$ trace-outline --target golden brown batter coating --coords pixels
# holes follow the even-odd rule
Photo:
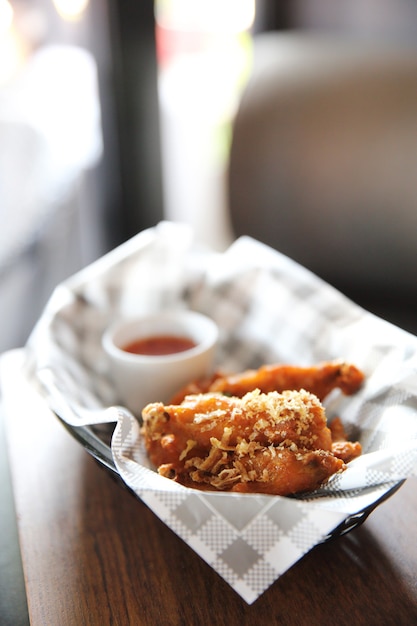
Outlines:
[[[332,475],[345,468],[344,460],[333,454],[331,432],[327,425],[324,409],[316,396],[304,390],[262,393],[258,389],[245,394],[242,398],[214,393],[187,396],[182,404],[165,406],[161,403],[150,404],[143,411],[143,433],[149,457],[162,475],[172,478],[185,485],[203,489],[213,489],[243,492],[254,492],[287,495],[314,490]]]
[[[334,455],[341,459],[346,463],[354,459],[362,453],[362,448],[359,442],[353,442],[348,440],[340,417],[335,417],[329,425],[332,438],[332,444],[331,449]]]
[[[274,391],[281,392],[288,389],[295,390],[304,389],[314,394],[322,401],[334,388],[340,388],[345,395],[350,395],[358,391],[364,380],[364,374],[354,365],[341,361],[332,361],[306,367],[281,364],[265,365],[257,370],[249,370],[237,374],[227,375],[215,374],[211,379],[194,382],[179,391],[172,400],[172,404],[180,404],[186,395],[198,393],[215,392],[221,392],[225,394],[241,397],[251,390],[258,389],[265,394]]]

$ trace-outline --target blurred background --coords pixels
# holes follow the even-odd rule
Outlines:
[[[250,85],[256,90],[260,58],[265,84],[265,50],[269,50],[279,75],[298,72],[302,75],[310,54],[298,39],[290,46],[265,46],[265,37],[303,36],[348,38],[354,47],[375,42],[381,50],[400,45],[413,53],[417,42],[417,5],[410,0],[245,0],[146,0],[137,3],[119,0],[0,0],[0,300],[1,304],[0,351],[23,345],[56,284],[141,230],[166,219],[191,223],[202,243],[223,251],[238,234],[251,234],[266,240],[263,232],[238,216],[235,205],[251,194],[236,189],[246,170],[230,169],[234,127],[243,97]],[[410,234],[403,262],[409,269],[403,290],[407,292],[413,261],[415,222],[403,229]],[[285,235],[285,242],[266,241],[316,270],[315,259],[284,246],[291,239]],[[326,59],[336,57],[329,48],[315,57],[316,70],[326,66]],[[241,149],[262,164],[262,148],[243,144]],[[407,137],[414,138],[416,106],[411,101]],[[417,177],[410,158],[399,168],[413,180]],[[412,289],[402,304],[415,321]],[[407,215],[414,214],[414,188],[408,188]],[[386,269],[379,283],[379,298],[385,306],[390,299],[382,290]],[[405,79],[412,92],[417,84],[412,72]],[[325,128],[314,138],[319,148]],[[414,154],[416,146],[408,140],[409,155]],[[274,200],[278,224],[280,203]],[[389,244],[384,240],[386,257],[390,256]]]

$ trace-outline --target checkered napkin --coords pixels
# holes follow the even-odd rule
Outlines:
[[[61,399],[60,417],[75,425],[117,421],[112,440],[112,454],[121,477],[150,508],[232,586],[248,604],[253,602],[285,571],[348,519],[377,504],[400,481],[417,473],[417,338],[367,313],[304,268],[251,238],[240,238],[223,254],[199,248],[187,226],[165,222],[140,234],[57,288],[28,343],[32,370],[53,409],[57,394]],[[304,365],[340,358],[354,363],[366,373],[366,383],[356,395],[347,398],[333,391],[326,400],[327,416],[340,415],[348,434],[361,442],[364,454],[349,464],[348,469],[315,493],[296,498],[204,492],[188,489],[156,474],[147,458],[136,418],[117,404],[101,345],[102,331],[117,317],[162,310],[168,308],[196,309],[215,319],[221,331],[216,364],[225,370],[240,371],[266,363],[283,362]]]

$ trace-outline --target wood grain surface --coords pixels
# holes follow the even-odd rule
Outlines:
[[[142,503],[129,493],[86,453],[51,413],[24,393],[7,414],[8,445],[31,626],[101,625],[140,626],[253,626],[269,624],[286,626],[347,625],[407,626],[417,622],[417,479],[409,479],[398,492],[374,511],[363,525],[345,536],[315,548],[268,589],[253,605],[249,606],[204,562]]]

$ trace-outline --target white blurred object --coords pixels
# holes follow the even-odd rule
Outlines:
[[[217,82],[212,80],[209,72],[201,72],[201,65],[184,62],[170,68],[161,78],[159,88],[160,99],[162,156],[165,206],[165,214],[167,219],[191,224],[201,240],[215,247],[223,247],[229,243],[227,235],[228,228],[225,217],[224,170],[220,152],[220,130],[226,119],[226,104],[227,92],[216,99],[212,93],[221,91]]]
[[[170,220],[189,223],[201,241],[217,249],[224,249],[231,243],[231,237],[226,208],[225,185],[225,169],[228,147],[228,128],[237,106],[243,78],[248,71],[250,52],[250,41],[247,31],[254,20],[254,0],[207,1],[172,0],[172,2],[156,2],[157,37],[160,61],[159,80],[159,92],[165,216]]]
[[[53,45],[42,48],[31,57],[17,80],[0,94],[0,118],[4,121],[19,122],[33,128],[41,137],[49,151],[54,168],[55,179],[69,179],[83,169],[96,163],[101,154],[102,148],[101,126],[97,76],[95,61],[90,53],[78,47]]]
[[[7,310],[7,320],[3,316],[0,340],[0,350],[10,346],[18,335],[22,319],[48,289],[52,289],[54,281],[62,279],[58,272],[70,273],[76,270],[77,250],[71,251],[69,230],[75,228],[80,219],[79,191],[85,172],[97,163],[102,151],[102,138],[97,75],[94,59],[87,51],[71,46],[49,46],[40,49],[29,59],[19,74],[0,89],[0,216],[2,223],[0,234],[0,290],[3,310]],[[32,255],[29,264],[24,256]],[[69,262],[67,254],[73,256]]]

